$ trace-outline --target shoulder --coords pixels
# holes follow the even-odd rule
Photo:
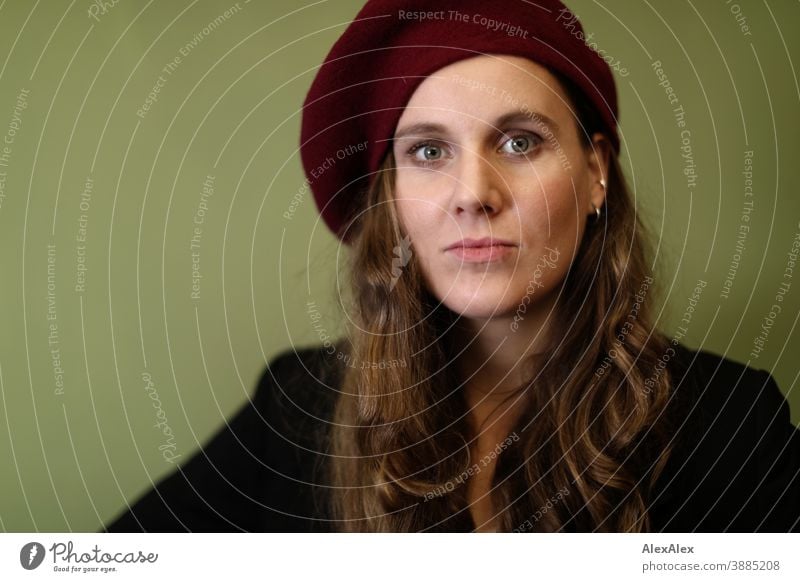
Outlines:
[[[330,422],[339,391],[344,366],[338,350],[333,346],[316,345],[286,348],[273,357],[265,367],[259,379],[254,398],[255,405],[275,421],[276,428],[299,438],[318,437],[322,428]],[[306,432],[313,425],[314,429],[311,433]]]
[[[334,346],[315,345],[311,346],[286,348],[272,358],[264,369],[258,383],[258,391],[276,386],[284,389],[279,391],[284,398],[291,398],[299,403],[312,404],[321,400],[326,401],[337,394],[344,366],[340,356],[341,352]]]
[[[672,415],[676,429],[672,443],[673,451],[658,496],[663,504],[660,519],[666,531],[789,531],[800,526],[800,432],[791,422],[788,402],[769,372],[707,350],[688,348],[679,344],[673,347],[673,360],[670,366],[673,380]]]
[[[716,385],[743,377],[751,378],[755,374],[761,374],[762,371],[731,358],[706,349],[694,349],[679,343],[672,343],[673,352],[671,354],[674,359],[672,370],[680,375],[686,372],[690,373],[688,380],[716,384]]]
[[[671,367],[674,398],[683,400],[684,404],[690,406],[688,413],[701,416],[704,421],[715,424],[718,430],[724,427],[730,431],[738,432],[743,427],[766,429],[772,417],[777,415],[789,423],[789,404],[772,375],[767,371],[705,349],[693,349],[680,344],[674,345],[674,358]]]
[[[268,474],[265,483],[270,504],[280,510],[267,525],[268,531],[329,531],[326,470],[330,447],[329,433],[344,367],[337,351],[329,346],[294,347],[283,350],[270,359],[259,379],[253,401],[265,419],[264,428],[270,460]]]

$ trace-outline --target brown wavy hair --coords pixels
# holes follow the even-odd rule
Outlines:
[[[550,339],[544,364],[529,362],[530,378],[516,427],[497,460],[490,494],[500,531],[650,531],[649,496],[670,455],[673,427],[666,412],[670,396],[671,376],[658,361],[668,348],[668,339],[653,327],[650,307],[654,289],[645,229],[636,211],[615,152],[610,155],[603,221],[590,218],[579,250],[562,284],[552,320],[564,322],[564,333]],[[470,444],[476,437],[467,420],[469,412],[454,361],[459,344],[458,317],[430,295],[414,256],[403,266],[401,246],[403,235],[393,203],[394,163],[391,149],[359,207],[364,210],[349,222],[352,250],[349,268],[348,356],[331,428],[331,456],[328,463],[334,530],[357,532],[465,531],[473,529],[463,478],[476,460],[470,457]],[[585,147],[592,147],[588,137],[601,130],[600,118],[569,80],[555,73],[569,97]]]

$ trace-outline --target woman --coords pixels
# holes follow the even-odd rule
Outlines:
[[[369,1],[328,55],[305,101],[301,142],[303,163],[324,221],[351,249],[347,339],[311,349],[285,352],[270,363],[254,399],[202,451],[107,528],[111,531],[626,531],[791,531],[800,528],[800,432],[790,424],[788,405],[770,375],[703,351],[691,351],[654,328],[650,312],[653,279],[642,229],[618,163],[616,91],[609,66],[584,43],[581,26],[560,2],[439,2]]]

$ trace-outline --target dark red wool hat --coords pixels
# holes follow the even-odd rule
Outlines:
[[[454,62],[484,54],[501,54],[525,57],[565,75],[579,87],[601,115],[614,148],[618,151],[616,88],[610,68],[597,53],[585,44],[583,30],[576,18],[559,0],[369,0],[333,47],[318,72],[304,103],[300,143],[302,163],[317,205],[326,224],[338,237],[347,242],[348,233],[342,231],[346,221],[360,210],[366,188],[390,147],[395,128],[406,104],[425,77]]]

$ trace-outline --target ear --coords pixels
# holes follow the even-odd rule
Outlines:
[[[590,200],[596,208],[601,208],[605,202],[606,190],[599,181],[603,180],[607,187],[608,184],[608,173],[609,161],[611,153],[611,143],[604,134],[600,133],[593,134],[591,144],[587,146],[587,163],[591,178],[590,193]],[[590,207],[587,212],[594,214],[594,210]]]

